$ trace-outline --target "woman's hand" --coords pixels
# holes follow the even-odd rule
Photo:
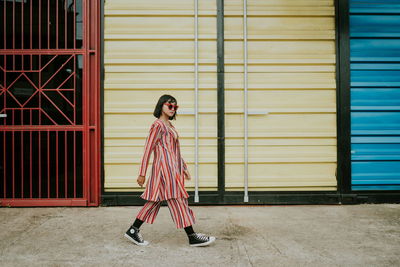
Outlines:
[[[137,182],[142,188],[145,181],[145,176],[141,176],[139,175],[137,179]]]
[[[187,180],[191,180],[191,176],[188,170],[184,170],[185,178]]]

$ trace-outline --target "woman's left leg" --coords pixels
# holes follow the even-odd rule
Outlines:
[[[196,220],[194,213],[188,204],[188,200],[185,198],[180,198],[176,199],[168,199],[167,202],[172,218],[178,229],[180,228],[184,228],[190,226],[194,224]]]
[[[194,232],[192,226],[195,222],[195,217],[193,212],[188,205],[188,200],[185,198],[180,198],[176,199],[168,199],[167,201],[170,212],[174,222],[175,222],[177,228],[184,228],[189,240],[189,246],[205,246],[210,244],[215,241],[215,237],[211,236],[207,236],[203,234]]]

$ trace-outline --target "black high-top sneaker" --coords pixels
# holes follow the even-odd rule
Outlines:
[[[127,231],[124,236],[131,241],[137,245],[141,246],[145,246],[149,244],[149,242],[144,240],[140,232],[140,229],[137,228],[132,225]]]
[[[212,236],[207,236],[201,233],[194,233],[189,235],[188,234],[189,242],[190,246],[206,246],[210,244],[215,241],[216,238]]]

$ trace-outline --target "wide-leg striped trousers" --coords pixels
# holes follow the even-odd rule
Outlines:
[[[196,219],[192,209],[188,206],[188,202],[187,198],[181,198],[177,199],[170,199],[166,200],[173,220],[177,228],[184,228],[194,224]],[[161,201],[147,201],[139,212],[137,218],[148,223],[153,224],[161,205]]]

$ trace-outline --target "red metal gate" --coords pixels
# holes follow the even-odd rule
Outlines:
[[[1,206],[98,206],[100,193],[100,90],[99,33],[100,10],[99,1],[81,0],[0,0],[1,32],[0,53],[0,148],[0,196]]]

